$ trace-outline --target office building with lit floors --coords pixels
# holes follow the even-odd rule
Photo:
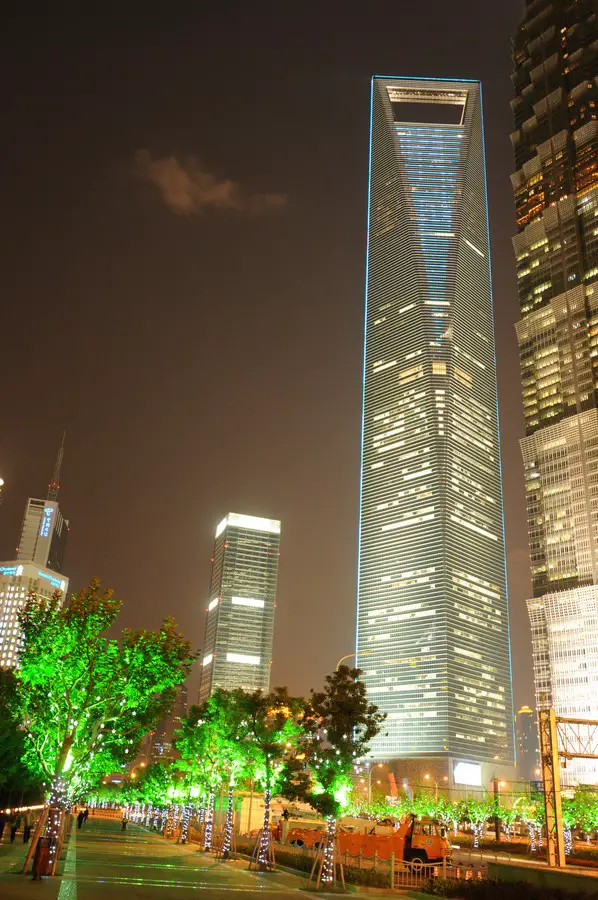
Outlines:
[[[536,700],[538,709],[554,707],[558,715],[598,720],[598,332],[598,16],[592,0],[528,0],[523,20],[513,41],[514,131],[511,136],[516,162],[512,180],[515,196],[518,232],[514,239],[521,318],[517,324],[526,433],[521,445],[524,463],[533,596],[527,601],[532,631]],[[572,760],[563,772],[564,783],[598,783],[598,765],[590,760]]]
[[[229,512],[216,529],[210,590],[206,616],[204,647],[201,664],[199,700],[203,702],[216,688],[269,691],[281,528],[280,521]]]
[[[357,630],[357,656],[370,697],[388,715],[381,734],[372,742],[372,758],[397,759],[396,774],[414,783],[425,774],[446,785],[488,786],[491,778],[510,774],[513,763],[513,717],[499,438],[481,84],[473,81],[373,77],[371,88],[371,122]]]
[[[173,744],[174,735],[181,727],[183,718],[188,715],[187,687],[183,684],[177,688],[176,695],[167,714],[157,722],[156,726],[150,734],[148,761],[152,763],[160,761],[172,761],[177,758],[178,754]]]

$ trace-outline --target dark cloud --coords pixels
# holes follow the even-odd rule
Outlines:
[[[141,177],[155,185],[160,191],[165,203],[175,214],[187,216],[201,214],[209,210],[230,211],[259,215],[280,210],[288,202],[285,194],[255,193],[246,190],[238,183],[230,179],[220,179],[214,174],[205,170],[197,159],[191,157],[183,163],[175,156],[154,159],[148,150],[142,149],[135,154],[136,171]]]

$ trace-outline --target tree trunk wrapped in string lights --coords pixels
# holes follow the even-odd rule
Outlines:
[[[192,809],[191,803],[187,802],[183,809],[181,820],[181,843],[186,844],[189,834],[189,827]]]
[[[212,850],[213,832],[214,808],[214,794],[211,790],[208,795],[205,820],[205,824],[204,839],[203,843],[205,852]]]
[[[229,785],[226,816],[224,829],[223,840],[221,851],[221,856],[225,859],[229,858],[232,849],[233,831],[234,786],[231,782]]]
[[[333,815],[327,818],[327,828],[321,879],[325,885],[330,885],[334,881],[335,871],[335,859],[336,821]]]
[[[270,861],[271,832],[270,821],[270,813],[271,791],[267,787],[264,793],[264,810],[263,823],[260,835],[259,851],[257,858],[258,868],[265,869],[269,867]]]

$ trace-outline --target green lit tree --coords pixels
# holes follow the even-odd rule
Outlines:
[[[80,796],[104,776],[132,760],[141,737],[151,728],[172,702],[176,688],[188,674],[194,657],[188,644],[177,631],[173,621],[167,618],[156,632],[123,630],[120,640],[108,638],[107,632],[114,622],[122,604],[107,590],[101,593],[99,580],[94,579],[89,586],[73,596],[69,604],[61,608],[58,594],[50,601],[31,594],[21,616],[24,643],[16,676],[16,707],[27,738],[24,761],[33,773],[41,776],[51,784],[51,803],[58,805],[69,797]]]
[[[200,706],[192,706],[187,717],[182,720],[181,727],[174,737],[174,744],[180,755],[174,766],[184,774],[188,792],[194,787],[199,788],[199,794],[205,798],[205,823],[203,839],[204,850],[212,849],[214,805],[214,796],[217,789],[224,779],[226,760],[223,754],[224,740],[222,730],[224,726],[221,705],[223,692],[218,692]]]
[[[292,770],[285,783],[286,796],[290,799],[303,799],[327,819],[327,837],[321,879],[326,887],[334,880],[334,867],[337,821],[349,804],[353,781],[352,776],[356,762],[367,754],[371,741],[380,731],[386,716],[379,711],[377,706],[369,702],[365,685],[360,679],[361,670],[340,665],[335,672],[326,676],[324,691],[312,692],[309,713],[305,718],[310,734],[302,749],[305,756],[305,772],[309,777],[301,776],[296,760],[288,765]]]
[[[464,816],[472,825],[474,837],[473,845],[477,850],[483,833],[483,828],[485,823],[493,813],[494,809],[493,799],[484,796],[479,799],[475,799],[467,800],[465,807]]]
[[[536,795],[518,797],[512,806],[516,808],[518,817],[528,826],[530,844],[530,849],[532,853],[536,853],[538,842],[541,846],[542,838],[542,829],[545,819],[545,811],[543,799]]]
[[[22,761],[26,746],[26,735],[18,719],[17,686],[13,670],[9,669],[0,669],[0,798],[4,797],[6,804],[11,793],[18,792],[19,796],[30,794],[34,796],[41,796],[42,790],[41,778],[26,767]]]
[[[146,804],[153,807],[169,805],[173,793],[176,788],[175,773],[172,767],[161,762],[156,762],[139,771],[134,779],[130,774],[123,783],[121,793],[123,801],[129,804],[137,803]]]
[[[578,788],[572,801],[573,810],[572,817],[575,821],[575,825],[586,835],[586,839],[589,841],[592,835],[598,828],[598,795],[595,790],[588,788]]]
[[[287,689],[278,687],[268,695],[260,691],[252,693],[236,692],[237,714],[245,730],[242,747],[247,757],[247,765],[260,783],[264,792],[264,818],[258,841],[256,859],[258,868],[263,869],[270,865],[271,842],[271,827],[270,804],[272,794],[284,775],[284,763],[295,753],[298,743],[306,734],[308,712],[305,699],[289,696]]]

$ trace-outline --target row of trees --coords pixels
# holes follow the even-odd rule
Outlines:
[[[367,698],[365,687],[359,679],[360,671],[343,666],[327,677],[323,692],[312,692],[309,699],[290,696],[285,688],[279,688],[270,693],[218,690],[200,707],[193,707],[173,740],[181,757],[171,767],[153,766],[134,780],[130,778],[123,787],[122,795],[125,802],[163,804],[168,801],[202,806],[205,810],[205,847],[211,848],[214,795],[225,788],[228,792],[228,809],[223,840],[225,853],[231,846],[233,795],[236,788],[259,784],[264,791],[264,818],[259,837],[257,860],[262,868],[268,864],[270,833],[270,800],[275,793],[288,799],[307,802],[328,821],[328,844],[333,855],[337,820],[350,803],[355,765],[381,727],[384,717]]]
[[[379,819],[388,816],[398,817],[411,813],[421,816],[428,816],[444,824],[447,828],[455,830],[463,823],[469,823],[473,829],[475,846],[477,846],[485,823],[493,819],[499,819],[507,836],[512,837],[515,823],[520,822],[527,827],[533,850],[539,841],[542,829],[545,824],[545,808],[543,795],[537,794],[498,798],[493,795],[472,799],[452,801],[445,797],[423,793],[412,798],[402,797],[392,802],[382,801],[370,804],[358,801],[351,805],[351,814],[371,816]],[[591,789],[578,789],[573,796],[563,796],[562,801],[563,820],[569,853],[572,841],[572,833],[575,829],[589,836],[598,830],[598,792]]]
[[[20,616],[23,641],[18,667],[0,684],[0,756],[10,757],[9,778],[28,777],[41,783],[54,806],[87,794],[107,775],[132,764],[142,738],[171,705],[177,687],[188,676],[195,655],[170,618],[156,631],[123,631],[119,639],[108,636],[122,604],[95,579],[62,608],[58,594],[51,601],[31,594]],[[268,850],[270,797],[275,792],[308,802],[329,821],[329,844],[333,853],[336,821],[348,803],[354,766],[381,728],[384,717],[369,703],[359,670],[341,667],[326,679],[324,691],[312,693],[309,699],[289,696],[284,688],[269,693],[218,692],[200,708],[193,706],[177,738],[177,783],[165,789],[179,792],[188,806],[195,795],[206,797],[206,835],[209,842],[215,789],[228,785],[230,821],[232,829],[232,798],[235,787],[249,779],[264,788],[265,810],[259,861],[264,866]],[[145,787],[158,793],[171,778],[158,768],[145,776]],[[129,784],[131,798],[142,788]]]

